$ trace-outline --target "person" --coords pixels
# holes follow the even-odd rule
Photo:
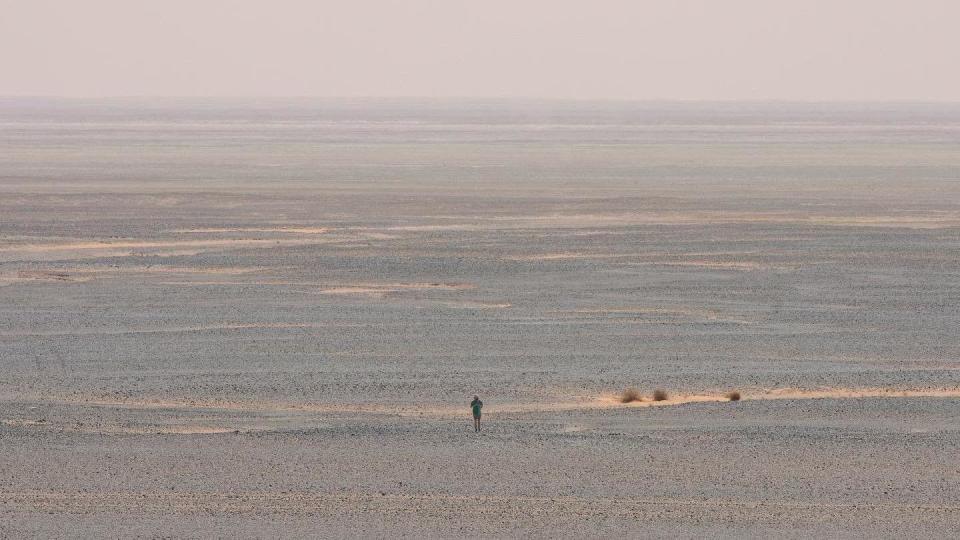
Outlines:
[[[470,405],[471,405],[472,413],[473,415],[475,432],[480,432],[481,411],[483,404],[479,397],[475,395],[473,400]]]

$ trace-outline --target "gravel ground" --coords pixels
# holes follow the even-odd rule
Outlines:
[[[282,104],[256,109],[185,103],[62,103],[22,108],[13,100],[0,106],[0,322],[0,537],[797,537],[960,537],[960,308],[960,112],[902,105],[888,109],[798,106],[597,106],[587,112],[570,105],[433,107]],[[473,434],[467,405],[475,393],[485,401],[483,433]],[[639,388],[647,401],[624,406],[615,395],[629,386]],[[655,387],[669,391],[666,402],[648,401]],[[734,388],[744,396],[738,403],[722,399]]]
[[[4,471],[0,510],[5,517],[4,534],[37,536],[138,535],[205,536],[212,533],[246,536],[524,536],[545,537],[607,534],[683,536],[810,536],[886,536],[925,534],[940,538],[960,535],[960,471],[954,450],[960,442],[960,404],[953,398],[823,399],[697,403],[662,407],[500,415],[491,402],[485,431],[475,436],[467,418],[418,419],[376,414],[291,414],[280,428],[276,418],[216,410],[126,409],[106,427],[48,423],[2,427]],[[162,431],[172,420],[208,427],[239,428],[224,433]],[[74,409],[70,417],[106,419],[118,413],[109,406]],[[18,408],[29,417],[29,405]]]

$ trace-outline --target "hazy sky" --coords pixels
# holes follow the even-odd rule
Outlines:
[[[613,98],[639,99],[884,100],[960,100],[960,0],[435,0],[61,0],[0,0],[0,95],[119,96],[379,96]]]

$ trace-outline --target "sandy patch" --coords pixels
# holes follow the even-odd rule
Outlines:
[[[52,429],[59,432],[111,434],[208,434],[231,433],[239,430],[235,428],[220,426],[172,424],[127,425],[96,423],[84,423],[78,422],[70,424],[56,424],[43,420],[9,419],[0,419],[0,425],[12,427],[36,427]]]
[[[456,309],[504,309],[512,307],[512,303],[502,302],[492,302],[470,301],[435,301],[430,304]]]
[[[199,286],[276,286],[309,286],[313,284],[307,282],[301,282],[285,280],[257,280],[253,281],[247,280],[242,281],[232,280],[198,280],[160,281],[153,282],[159,285],[167,285],[184,287]]]
[[[311,291],[318,294],[343,295],[375,295],[379,297],[391,293],[412,290],[441,290],[445,291],[466,290],[474,288],[473,284],[451,283],[417,283],[353,284],[335,285],[314,281],[295,281],[280,279],[263,279],[254,281],[246,280],[241,281],[231,280],[200,280],[178,281],[159,281],[158,284],[185,286],[225,285],[232,286],[287,286],[318,287],[319,290]]]
[[[593,254],[589,253],[569,252],[564,252],[560,253],[554,253],[527,255],[517,255],[504,257],[505,260],[518,261],[543,261],[566,260],[601,259],[632,258],[645,256],[650,254],[639,254],[637,253],[631,254],[599,253]]]
[[[159,265],[155,266],[122,267],[99,270],[91,270],[90,273],[106,273],[112,271],[122,273],[155,274],[190,274],[213,275],[241,275],[262,272],[265,268],[245,267],[178,267]]]
[[[742,391],[740,401],[765,400],[841,399],[888,398],[916,398],[920,397],[943,398],[960,398],[960,388],[925,389],[843,388],[810,390],[800,389],[776,389],[756,392]],[[615,394],[604,395],[595,400],[595,408],[633,407],[665,406],[701,402],[725,402],[729,401],[723,392],[716,394],[686,394],[672,395],[665,401],[653,401],[648,397],[641,401],[624,404],[619,401],[619,396]]]
[[[696,395],[692,394],[682,395],[671,395],[668,399],[660,401],[653,401],[648,395],[639,401],[635,401],[628,403],[622,403],[619,394],[604,394],[598,397],[587,397],[565,401],[498,404],[495,409],[496,413],[525,413],[569,411],[599,409],[609,409],[623,407],[658,407],[700,402],[713,402],[728,401],[721,395]],[[495,410],[491,406],[491,413]]]
[[[724,323],[748,325],[757,323],[750,320],[727,316],[720,312],[708,310],[699,310],[652,308],[639,307],[635,308],[625,307],[613,307],[607,308],[599,307],[568,310],[549,311],[548,314],[573,315],[605,315],[674,317],[683,318],[694,321],[713,323]]]
[[[502,216],[491,218],[476,218],[480,223],[465,223],[389,226],[379,230],[417,232],[456,231],[474,231],[519,228],[543,229],[548,228],[571,228],[649,225],[748,224],[753,223],[840,226],[899,227],[903,228],[932,229],[960,227],[960,213],[944,213],[936,215],[882,215],[840,216],[794,212],[749,212],[723,211],[665,212],[651,211],[645,212],[596,213],[528,215]]]
[[[709,261],[702,260],[698,261],[654,261],[647,264],[656,265],[690,267],[697,267],[715,269],[747,271],[752,271],[770,269],[774,269],[774,267],[769,266],[756,262],[739,262]]]
[[[95,328],[70,330],[0,331],[0,336],[7,337],[55,336],[86,335],[115,335],[138,334],[189,333],[197,332],[257,329],[319,328],[323,328],[333,326],[326,324],[300,323],[279,322],[281,323],[250,323],[220,324],[185,326],[158,327],[152,328]]]
[[[365,287],[353,286],[344,286],[340,287],[332,287],[319,290],[319,294],[334,295],[352,295],[363,296],[371,298],[383,298],[389,293],[398,291],[400,289],[388,288]]]
[[[782,267],[776,267],[753,261],[727,261],[705,260],[676,260],[677,254],[663,253],[631,253],[627,254],[605,253],[597,253],[564,252],[560,253],[554,253],[527,255],[519,255],[503,257],[504,260],[523,262],[538,262],[576,260],[632,259],[662,256],[671,257],[667,260],[645,260],[632,263],[634,265],[665,266],[698,267],[716,269],[748,271],[779,269],[786,269]]]
[[[246,233],[251,232],[274,233],[297,234],[323,234],[329,232],[330,228],[320,227],[284,227],[260,227],[208,228],[177,229],[169,232],[180,233],[193,233],[204,234],[227,233]]]
[[[448,225],[436,224],[434,225],[419,225],[397,226],[390,226],[379,229],[380,230],[404,232],[427,232],[450,231],[482,231],[488,228],[481,225],[473,224],[450,224]]]
[[[197,425],[150,425],[148,426],[116,426],[98,427],[91,429],[77,429],[80,431],[90,431],[100,433],[135,434],[211,434],[232,433],[240,430],[228,427],[220,427]]]
[[[83,241],[63,243],[41,244],[26,244],[0,247],[0,252],[40,253],[54,251],[116,250],[121,249],[144,249],[188,247],[216,247],[255,246],[273,244],[281,244],[285,245],[303,243],[305,241],[286,239],[211,239],[209,240],[168,240],[146,241]]]
[[[936,216],[868,216],[858,217],[816,216],[809,218],[811,222],[824,225],[837,226],[882,227],[896,227],[916,229],[936,229],[960,227],[960,215]]]
[[[0,274],[0,286],[9,285],[16,283],[32,282],[63,283],[85,282],[94,279],[90,276],[82,275],[72,271],[62,270],[21,270],[14,273],[8,273]]]
[[[887,398],[911,398],[918,397],[951,398],[960,397],[960,389],[897,389],[875,388],[833,388],[812,390],[796,389],[774,389],[754,397],[754,399],[849,399],[882,397]],[[748,395],[743,399],[749,399]]]
[[[395,294],[410,291],[424,290],[441,291],[460,291],[474,289],[474,285],[466,283],[391,283],[387,284],[366,284],[340,285],[323,288],[317,292],[324,295],[333,295],[350,296],[371,299],[383,299]],[[415,303],[424,307],[434,306],[455,309],[503,309],[513,307],[509,302],[492,302],[476,300],[455,300],[420,298]]]
[[[124,399],[98,398],[86,400],[70,398],[54,401],[61,404],[67,404],[135,409],[215,410],[297,414],[364,414],[407,417],[459,418],[464,416],[466,408],[464,404],[424,404],[340,403],[288,403],[272,401],[242,401],[195,399],[166,399],[158,398]],[[526,414],[530,413],[627,408],[666,407],[695,403],[730,402],[724,392],[710,393],[670,393],[667,399],[655,402],[647,395],[640,401],[622,404],[618,394],[609,393],[598,396],[585,396],[559,401],[489,403],[489,414]],[[960,398],[960,388],[923,389],[837,388],[813,390],[791,389],[778,389],[759,391],[742,391],[741,402],[760,400],[899,398]],[[234,429],[225,427],[229,432]]]
[[[51,281],[76,281],[82,279],[79,277],[69,272],[50,270],[36,270],[34,271],[22,270],[17,272],[17,278],[28,280]]]
[[[430,290],[453,291],[474,289],[475,285],[467,283],[415,282],[411,283],[365,283],[334,285],[321,288],[319,294],[344,295],[355,295],[377,297],[382,297],[390,293],[412,290]]]
[[[60,282],[68,283],[77,282],[87,282],[98,278],[130,275],[240,275],[263,272],[264,268],[218,267],[176,267],[159,265],[155,266],[102,266],[57,268],[53,269],[20,270],[16,272],[0,273],[0,286],[29,282],[47,282],[51,283]]]
[[[312,245],[337,241],[332,239],[300,238],[276,238],[274,239],[215,239],[193,240],[102,240],[10,245],[0,246],[0,255],[7,259],[13,258],[29,260],[84,259],[114,256],[126,256],[144,254],[171,256],[196,255],[210,250]]]

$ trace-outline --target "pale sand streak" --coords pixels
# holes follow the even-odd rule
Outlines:
[[[628,308],[590,308],[549,311],[548,314],[569,315],[603,315],[644,316],[648,315],[663,316],[685,317],[694,320],[717,323],[725,323],[747,325],[756,324],[756,321],[732,317],[726,317],[720,312],[705,310],[669,309],[659,308]]]
[[[0,336],[5,337],[91,335],[159,334],[168,333],[185,333],[221,330],[268,329],[301,328],[319,328],[364,326],[360,324],[327,323],[259,323],[223,324],[137,329],[139,328],[94,328],[73,330],[31,331],[6,331],[0,332]]]
[[[330,228],[316,227],[237,227],[235,228],[205,228],[183,229],[176,229],[169,232],[176,233],[196,233],[200,234],[215,233],[246,232],[265,232],[276,233],[299,234],[323,234],[329,232]]]
[[[142,425],[126,426],[110,424],[99,424],[88,423],[84,424],[58,424],[54,427],[57,431],[81,433],[116,434],[208,434],[227,433],[237,431],[236,429],[227,427],[216,427],[200,425],[181,425],[177,424],[161,425]],[[0,419],[0,425],[15,427],[40,426],[48,425],[47,422],[32,420],[10,420]]]
[[[787,266],[774,266],[752,261],[724,261],[692,260],[688,261],[676,260],[644,260],[631,262],[632,266],[642,265],[647,266],[663,266],[696,267],[746,271],[769,270],[788,270]],[[645,258],[656,254],[643,253],[629,254],[609,254],[601,253],[597,254],[581,253],[548,253],[550,254],[507,256],[504,260],[523,262],[536,262],[581,260],[626,259]],[[675,253],[670,256],[675,257]]]
[[[408,290],[440,290],[444,291],[467,290],[475,288],[473,284],[463,283],[386,283],[382,284],[370,283],[358,283],[356,284],[334,285],[322,288],[317,293],[325,295],[349,295],[377,299],[381,299],[390,294]]]
[[[1,245],[0,250],[0,260],[19,259],[33,261],[54,260],[85,260],[103,257],[130,256],[138,255],[140,251],[147,252],[153,255],[176,256],[185,256],[194,255],[215,249],[265,248],[335,244],[344,240],[339,238],[315,237],[260,239],[161,240],[155,241],[85,241],[65,243]]]
[[[85,282],[104,277],[112,277],[135,274],[186,275],[239,275],[264,272],[265,268],[197,267],[174,267],[160,265],[156,266],[79,267],[71,267],[31,270],[21,270],[14,272],[0,273],[0,286],[11,285],[17,283],[39,282],[66,283]]]
[[[482,226],[475,223],[415,224],[379,228],[379,230],[411,232],[471,231],[522,228],[534,229],[551,228],[578,228],[590,226],[741,224],[752,223],[795,225],[816,225],[838,227],[879,227],[925,229],[951,228],[960,226],[960,214],[951,212],[937,217],[926,216],[871,215],[855,216],[815,215],[785,212],[705,212],[655,212],[588,214],[562,214],[506,216],[476,220],[486,222]]]
[[[246,246],[312,244],[317,240],[299,239],[211,239],[209,240],[170,240],[148,241],[90,241],[48,244],[23,244],[0,247],[0,252],[21,252],[25,253],[59,251],[115,250],[120,249],[144,249],[178,247],[223,247]]]
[[[152,399],[124,400],[93,399],[89,400],[61,399],[53,402],[65,404],[113,407],[135,409],[197,409],[264,412],[319,413],[335,414],[340,413],[389,415],[396,416],[462,417],[464,407],[449,405],[432,406],[343,403],[339,404],[307,403],[252,402]],[[615,394],[605,394],[598,397],[588,397],[566,401],[509,403],[502,403],[490,408],[491,412],[504,413],[530,413],[556,411],[593,410],[674,406],[695,403],[728,402],[727,398],[721,393],[713,394],[676,394],[664,401],[653,401],[648,398],[642,401],[625,404],[619,402]],[[760,400],[849,399],[880,398],[960,398],[960,388],[922,389],[837,388],[816,390],[788,389],[779,389],[756,392],[743,392],[741,402]]]

